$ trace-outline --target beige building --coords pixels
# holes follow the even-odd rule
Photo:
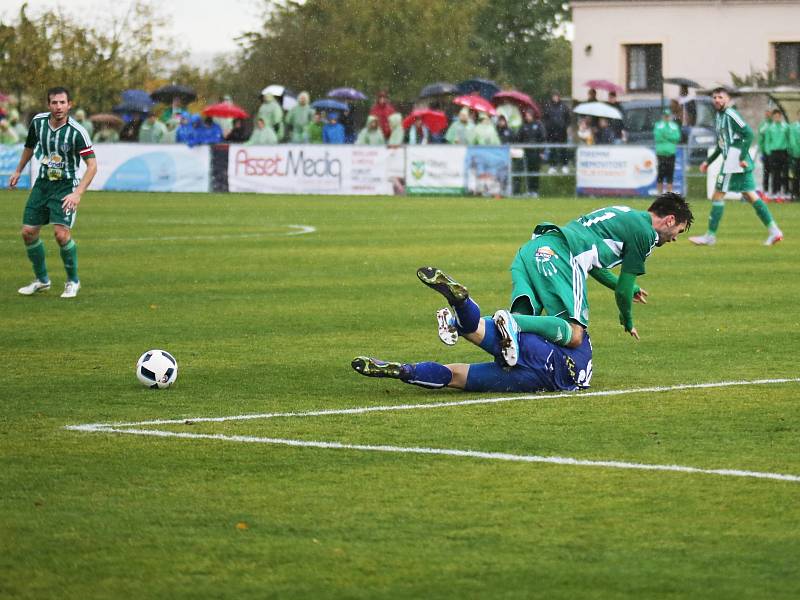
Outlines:
[[[624,88],[623,98],[643,98],[661,96],[661,78],[684,77],[695,81],[704,87],[732,83],[731,72],[743,77],[753,72],[773,71],[780,84],[800,85],[800,0],[572,0],[574,32],[572,59],[572,96],[580,100],[587,96],[586,82],[592,79],[606,79]],[[667,84],[663,92],[672,97],[677,94],[677,88]]]

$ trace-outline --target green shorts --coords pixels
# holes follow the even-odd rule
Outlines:
[[[717,178],[715,184],[715,190],[721,192],[752,192],[756,190],[755,182],[752,171],[744,171],[746,172],[729,174],[720,173]]]
[[[61,225],[72,228],[76,218],[76,211],[65,211],[62,206],[63,198],[74,191],[72,181],[49,181],[38,179],[32,189],[25,207],[23,217],[23,224],[38,227],[51,223]]]
[[[512,291],[511,302],[512,312],[537,315],[544,313],[551,316],[557,316],[580,323],[586,328],[589,324],[589,309],[585,291],[586,283],[586,271],[574,260],[567,243],[563,236],[557,233],[548,233],[537,237],[521,247],[511,266],[512,282]]]

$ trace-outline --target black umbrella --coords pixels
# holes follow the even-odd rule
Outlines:
[[[693,80],[687,78],[679,77],[673,78],[665,78],[662,82],[666,83],[693,88],[699,88],[702,86]]]
[[[425,98],[443,95],[452,94],[454,95],[458,93],[458,89],[455,85],[445,82],[438,82],[426,86],[422,89],[419,95],[419,98]]]
[[[150,94],[150,96],[155,102],[172,103],[173,99],[177,97],[184,103],[189,103],[197,98],[197,94],[191,87],[173,84],[169,84],[159,88]]]

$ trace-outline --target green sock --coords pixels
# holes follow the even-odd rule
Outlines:
[[[60,247],[60,252],[67,275],[67,280],[74,282],[79,282],[77,270],[78,266],[77,255],[77,249],[74,240],[70,239],[65,245]]]
[[[33,243],[26,246],[26,252],[32,264],[35,275],[39,281],[48,283],[49,279],[46,266],[45,255],[45,249],[42,240],[38,239]]]
[[[773,223],[773,219],[767,205],[760,199],[753,203],[753,207],[756,213],[761,221],[765,226],[769,226]]]
[[[572,335],[572,330],[569,322],[559,317],[545,316],[531,316],[527,315],[513,314],[514,319],[517,323],[521,332],[531,333],[535,333],[551,341],[560,345],[566,345],[570,342]]]
[[[712,206],[709,218],[708,233],[715,235],[719,226],[720,222],[722,218],[725,206],[724,201],[712,201]]]

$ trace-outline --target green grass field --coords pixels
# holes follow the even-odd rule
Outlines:
[[[601,200],[497,200],[92,193],[84,197],[75,233],[83,288],[75,301],[58,298],[65,277],[50,228],[44,230],[54,288],[30,299],[15,292],[33,277],[17,232],[26,194],[4,191],[0,196],[0,349],[5,359],[0,380],[0,598],[12,598],[798,598],[800,585],[800,482],[707,474],[518,462],[478,458],[66,430],[69,425],[435,403],[487,397],[362,378],[350,369],[351,358],[362,353],[394,360],[483,361],[485,355],[465,342],[448,348],[437,340],[433,315],[441,300],[414,277],[417,266],[435,263],[466,283],[486,314],[508,304],[510,260],[539,220],[562,222],[607,203]],[[798,382],[537,399],[414,410],[139,426],[149,430],[365,445],[448,449],[800,475]],[[639,344],[620,328],[611,292],[589,283],[595,353],[593,391],[798,377],[800,205],[771,206],[788,239],[772,249],[760,246],[767,234],[748,205],[729,204],[716,247],[696,249],[685,240],[654,251],[641,284],[651,293],[649,305],[636,307]],[[177,357],[181,371],[173,389],[146,390],[135,379],[134,364],[143,350],[164,347]],[[703,232],[710,204],[697,200],[695,232]],[[315,227],[313,234],[289,235],[291,224]]]

